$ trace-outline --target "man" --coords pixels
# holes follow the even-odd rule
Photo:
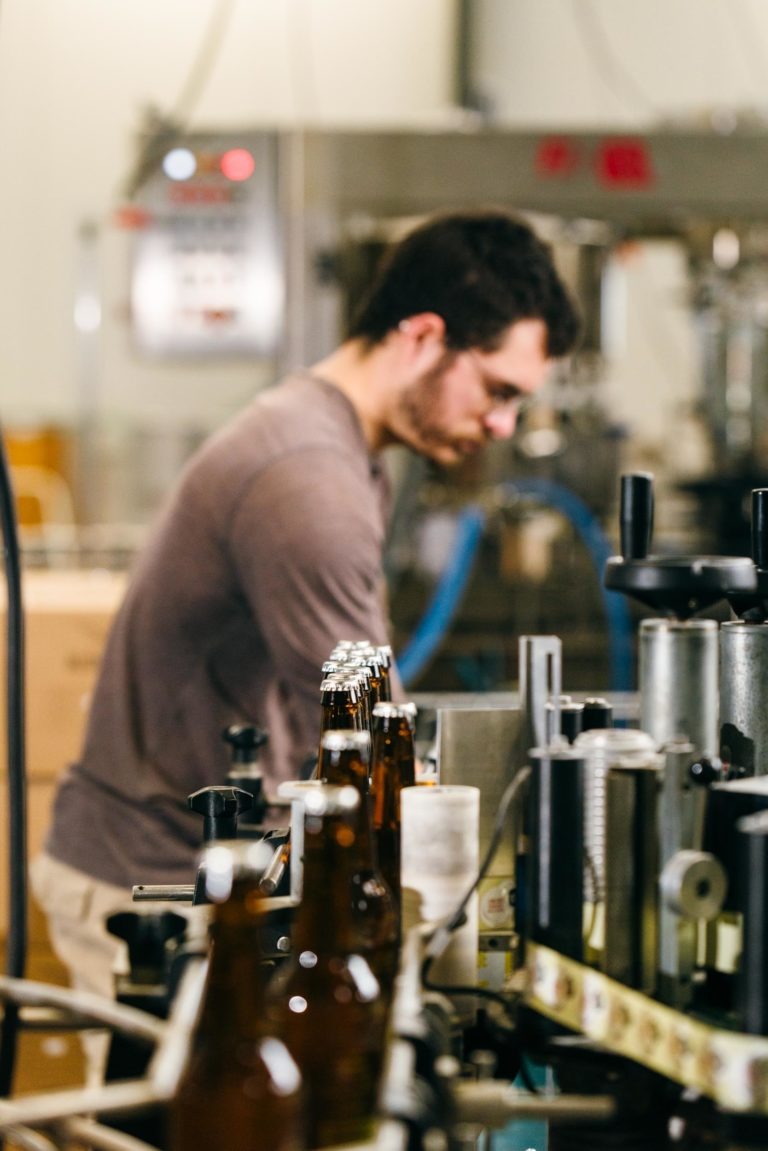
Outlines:
[[[381,559],[387,519],[387,489],[379,453],[390,444],[403,444],[441,465],[455,465],[492,440],[512,436],[519,408],[546,379],[552,357],[564,355],[576,340],[577,319],[545,247],[526,226],[498,210],[437,216],[416,229],[391,252],[347,339],[325,359],[258,395],[252,405],[209,441],[186,468],[136,569],[110,637],[94,697],[82,757],[61,782],[47,845],[34,870],[36,893],[49,918],[52,941],[82,985],[109,991],[108,964],[94,978],[96,952],[111,958],[118,945],[99,924],[105,913],[124,902],[133,883],[191,883],[201,834],[200,820],[185,806],[188,793],[224,781],[229,762],[221,731],[232,723],[255,722],[271,734],[263,764],[268,793],[297,772],[319,738],[319,669],[338,639],[367,637],[375,643],[387,642]]]

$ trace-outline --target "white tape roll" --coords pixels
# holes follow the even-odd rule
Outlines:
[[[479,866],[479,821],[480,791],[477,787],[445,785],[408,787],[401,792],[401,868],[403,925],[404,931],[418,922],[432,922],[444,920],[454,912],[476,878]],[[466,923],[454,931],[447,948],[431,967],[430,978],[432,982],[448,985],[474,986],[477,980],[478,912],[477,893],[473,893],[465,909]]]

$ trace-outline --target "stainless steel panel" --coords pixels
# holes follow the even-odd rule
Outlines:
[[[519,708],[459,708],[437,709],[437,749],[441,784],[473,785],[480,788],[480,854],[482,859],[491,839],[500,800],[505,789],[522,762],[518,748],[522,726],[522,714]],[[507,877],[514,874],[514,833],[510,822],[509,835],[504,835],[488,872],[489,876]]]

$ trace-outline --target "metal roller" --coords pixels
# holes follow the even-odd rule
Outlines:
[[[711,920],[721,911],[727,887],[727,876],[721,863],[711,854],[699,851],[683,850],[674,855],[667,863],[660,876],[660,890],[665,908],[688,920]]]
[[[654,737],[658,746],[673,740],[686,739],[693,744],[698,755],[713,756],[718,755],[718,624],[712,620],[677,620],[661,618],[652,618],[641,621],[639,635],[639,683],[641,702],[640,727]]]
[[[765,706],[765,685],[768,681],[768,624],[739,620],[722,623],[720,631],[720,755],[726,765],[749,775],[768,775],[768,710]]]

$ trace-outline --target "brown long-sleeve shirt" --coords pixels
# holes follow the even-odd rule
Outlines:
[[[53,857],[114,884],[191,882],[201,837],[201,819],[187,810],[186,795],[202,787],[224,782],[230,759],[221,731],[230,724],[252,722],[268,730],[271,742],[262,759],[268,793],[283,779],[295,778],[301,760],[318,745],[320,668],[337,639],[370,637],[376,643],[387,642],[381,563],[388,499],[387,482],[377,458],[370,455],[355,411],[341,390],[308,374],[297,374],[259,395],[250,407],[204,445],[187,467],[138,563],[108,642],[93,701],[81,760],[69,770],[59,789],[46,849]]]

